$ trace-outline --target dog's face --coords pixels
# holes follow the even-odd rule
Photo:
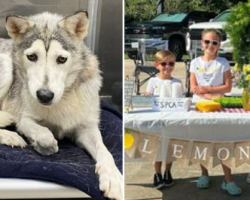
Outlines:
[[[27,49],[23,52],[23,64],[27,71],[28,86],[30,91],[31,95],[41,103],[45,105],[49,105],[58,102],[61,98],[63,94],[65,85],[65,80],[72,64],[72,56],[70,52],[63,49],[62,45],[56,40],[49,42],[51,43],[47,51],[44,44],[43,40],[37,40],[32,43],[31,47]]]
[[[83,40],[87,33],[88,23],[87,14],[84,12],[80,12],[63,19],[59,18],[62,16],[56,16],[46,13],[29,18],[24,18],[16,16],[9,16],[6,21],[6,25],[9,35],[13,38],[16,45],[14,49],[15,62],[18,62],[17,66],[19,67],[21,72],[27,81],[28,88],[33,98],[43,105],[48,106],[58,103],[64,94],[65,88],[69,88],[76,81],[74,77],[77,73],[80,63],[76,63],[75,58],[77,56],[77,43],[83,43]]]

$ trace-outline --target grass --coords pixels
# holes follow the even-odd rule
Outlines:
[[[182,59],[186,60],[190,59],[189,55],[185,54],[186,55],[183,55]]]

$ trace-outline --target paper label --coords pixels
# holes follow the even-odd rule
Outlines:
[[[139,43],[137,42],[132,42],[131,45],[132,48],[138,48],[139,47]]]
[[[173,111],[183,111],[187,112],[189,109],[191,105],[191,99],[187,98],[155,98],[155,100],[153,102],[153,110],[160,111],[168,111],[166,112]]]

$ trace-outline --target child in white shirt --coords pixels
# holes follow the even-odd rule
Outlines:
[[[176,57],[172,52],[168,51],[160,51],[155,54],[155,68],[159,70],[159,74],[155,77],[150,78],[146,91],[145,95],[160,95],[160,89],[165,82],[171,83],[171,85],[175,83],[181,84],[181,80],[180,80],[171,76],[175,66]],[[171,170],[172,163],[167,163],[166,165],[166,169],[163,176],[162,175],[161,170],[162,166],[162,162],[160,161],[156,161],[154,165],[155,166],[154,183],[154,187],[158,189],[159,189],[164,186],[170,186],[174,184],[170,170]]]
[[[157,70],[159,70],[158,76],[150,78],[146,89],[146,95],[155,95],[160,96],[160,90],[162,86],[167,84],[167,85],[171,84],[172,85],[177,84],[181,85],[182,92],[183,90],[182,83],[181,80],[173,77],[172,76],[172,71],[174,70],[175,62],[175,56],[172,52],[168,51],[159,51],[155,56],[155,66]],[[170,92],[168,97],[173,97],[172,92],[171,94],[172,90],[170,87]]]
[[[202,34],[202,47],[205,54],[201,56],[192,60],[190,68],[190,84],[194,99],[201,99],[199,98],[208,99],[212,99],[224,95],[224,93],[230,92],[232,83],[231,78],[230,67],[228,61],[224,58],[216,56],[220,46],[220,42],[222,38],[220,32],[215,29],[205,29]],[[231,195],[240,195],[242,192],[241,188],[238,187],[232,179],[231,169],[226,166],[227,165],[221,164],[225,175],[221,187],[225,191],[226,191]],[[199,165],[201,166],[202,176],[198,180],[197,187],[202,189],[210,187],[210,180],[209,176],[208,171],[203,165]]]
[[[220,33],[215,29],[208,29],[203,32],[202,37],[202,47],[204,51],[204,55],[197,58],[191,61],[190,70],[190,86],[195,98],[200,98],[211,99],[215,98],[219,96],[223,96],[223,94],[231,91],[232,82],[231,79],[230,66],[227,60],[221,57],[217,57],[217,53],[219,49],[221,38]]]

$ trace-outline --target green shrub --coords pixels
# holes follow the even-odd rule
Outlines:
[[[235,6],[231,8],[231,11],[229,16],[227,19],[227,24],[225,27],[225,31],[229,34],[231,43],[233,47],[233,53],[234,61],[238,63],[240,68],[242,68],[243,64],[250,63],[250,0],[247,1],[249,2],[244,3],[240,2]]]

